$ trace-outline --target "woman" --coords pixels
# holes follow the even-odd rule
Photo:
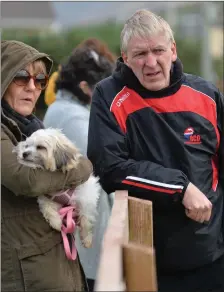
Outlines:
[[[97,82],[110,75],[111,75],[115,63],[111,62],[104,54],[101,54],[92,47],[82,44],[77,47],[62,67],[59,77],[56,84],[57,92],[56,97],[56,101],[48,107],[44,120],[45,127],[54,127],[62,129],[64,134],[78,147],[85,157],[87,154],[87,144],[89,121],[89,111],[93,89]],[[81,245],[78,233],[76,239],[76,245],[79,252],[81,262],[91,291],[93,288],[93,281],[95,281],[100,253],[101,243],[110,213],[111,206],[107,195],[103,191],[100,198],[98,210],[99,214],[95,229],[92,249],[84,249]]]
[[[49,194],[78,185],[88,179],[92,170],[92,165],[86,158],[82,158],[77,169],[64,174],[60,171],[52,172],[36,169],[32,169],[17,162],[16,154],[12,152],[14,146],[38,129],[43,127],[42,123],[32,114],[33,110],[42,90],[46,87],[52,64],[51,59],[46,55],[23,43],[16,41],[1,41],[1,52],[2,79],[1,88],[2,108],[1,131],[1,156],[2,178],[1,214],[2,218],[1,237],[1,269],[1,291],[86,291],[85,280],[79,260],[69,261],[66,257],[60,233],[52,229],[39,211],[36,197],[45,194]]]
[[[48,107],[44,120],[44,125],[47,127],[54,127],[61,128],[68,138],[74,142],[81,151],[83,155],[86,155],[87,147],[87,141],[89,117],[89,109],[91,102],[91,96],[96,83],[110,75],[114,67],[114,63],[112,63],[105,57],[99,54],[94,50],[86,46],[80,46],[75,49],[64,65],[63,63],[56,85],[57,94],[56,95],[56,101]]]

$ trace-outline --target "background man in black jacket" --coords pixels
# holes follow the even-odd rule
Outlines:
[[[178,58],[176,46],[172,31],[168,23],[160,17],[146,10],[139,10],[127,20],[121,33],[121,56],[117,62],[117,67],[113,74],[96,85],[93,97],[90,118],[88,146],[88,156],[94,166],[95,174],[100,176],[100,181],[104,189],[109,193],[119,189],[128,190],[129,195],[153,201],[154,241],[156,252],[159,292],[189,292],[224,291],[224,281],[223,202],[223,164],[224,104],[223,97],[215,86],[200,77],[184,73],[182,63]]]

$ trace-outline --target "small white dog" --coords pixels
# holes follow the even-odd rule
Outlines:
[[[18,143],[18,144],[13,151],[17,153],[17,158],[20,163],[33,168],[40,168],[52,171],[61,170],[64,172],[77,167],[81,154],[73,143],[58,129],[49,128],[47,129],[39,129],[24,141]],[[100,190],[101,188],[97,178],[91,175],[87,181],[75,188],[70,198],[69,205],[76,207],[76,211],[78,211],[79,231],[81,240],[84,247],[90,247],[92,242],[93,230],[93,226],[96,220],[97,212],[97,205],[100,194]],[[62,205],[53,201],[46,196],[40,196],[38,199],[40,210],[45,218],[53,228],[59,231],[61,230],[62,220],[58,212]]]

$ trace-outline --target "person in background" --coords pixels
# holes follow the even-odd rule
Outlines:
[[[213,84],[198,76],[184,73],[182,64],[177,55],[177,49],[172,30],[164,19],[148,10],[142,9],[133,14],[126,22],[121,33],[121,56],[118,60],[116,68],[111,76],[99,82],[94,90],[90,116],[88,139],[88,157],[93,164],[95,174],[100,177],[101,185],[108,194],[117,190],[127,190],[129,195],[152,201],[153,205],[154,240],[159,292],[224,292],[224,236],[223,231],[224,221],[223,206],[224,186],[224,97]]]
[[[19,163],[13,149],[19,142],[24,140],[37,130],[43,128],[43,123],[33,115],[33,111],[42,91],[46,88],[50,71],[52,66],[52,61],[47,54],[41,53],[32,47],[18,41],[9,40],[1,42],[1,143],[1,264],[1,291],[78,291],[87,291],[85,276],[78,257],[75,261],[69,261],[65,254],[61,233],[53,230],[45,220],[39,209],[36,197],[75,187],[87,180],[92,172],[92,163],[87,159],[82,157],[76,169],[64,173],[60,171],[52,172],[41,169],[34,169]],[[60,196],[56,199],[60,203]]]
[[[102,41],[96,38],[88,38],[81,42],[77,47],[77,48],[84,47],[88,47],[92,49],[99,54],[104,56],[106,58],[113,64],[116,60],[116,56],[109,50],[107,44]],[[61,69],[61,65],[59,63],[58,70],[53,73],[52,74],[49,79],[49,82],[47,88],[46,88],[44,97],[46,105],[48,106],[54,102],[56,98],[56,82],[58,78]]]
[[[46,114],[43,120],[45,127],[61,128],[63,132],[79,149],[85,157],[87,154],[87,141],[89,122],[89,110],[91,105],[92,93],[97,82],[110,75],[115,65],[112,59],[107,59],[110,52],[101,54],[92,47],[82,44],[75,49],[71,54],[68,59],[63,65],[58,79],[56,83],[56,101],[48,107]],[[76,246],[79,252],[81,262],[83,266],[88,282],[91,291],[92,291],[99,261],[102,238],[105,230],[110,213],[111,205],[107,194],[102,191],[99,201],[98,208],[99,215],[95,227],[93,243],[92,248],[88,249],[82,247],[78,232],[76,236]]]
[[[93,50],[99,54],[99,55],[104,56],[107,60],[113,64],[115,64],[115,63],[117,59],[116,55],[113,54],[109,49],[106,43],[96,38],[88,38],[78,44],[76,48],[87,47]]]

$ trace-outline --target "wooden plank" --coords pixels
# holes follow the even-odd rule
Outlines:
[[[146,291],[151,292],[157,291],[156,271],[155,264],[155,257],[153,248],[149,247],[142,246],[138,244],[129,243],[123,245],[123,266],[124,276],[126,284],[126,291]]]
[[[125,291],[125,288],[123,278],[122,246],[124,242],[128,243],[128,195],[127,191],[116,191],[115,194],[115,198],[113,208],[104,237],[102,245],[101,250],[100,262],[98,270],[97,277],[95,284],[94,291]]]
[[[129,221],[129,242],[136,243],[148,246],[149,247],[153,247],[153,227],[152,206],[152,202],[147,200],[138,199],[138,198],[129,197],[128,199]]]
[[[94,291],[157,291],[156,271],[155,264],[155,258],[153,246],[153,235],[152,202],[130,197],[126,191],[117,191],[115,194],[115,198],[110,219],[105,233],[102,245],[100,262]]]

